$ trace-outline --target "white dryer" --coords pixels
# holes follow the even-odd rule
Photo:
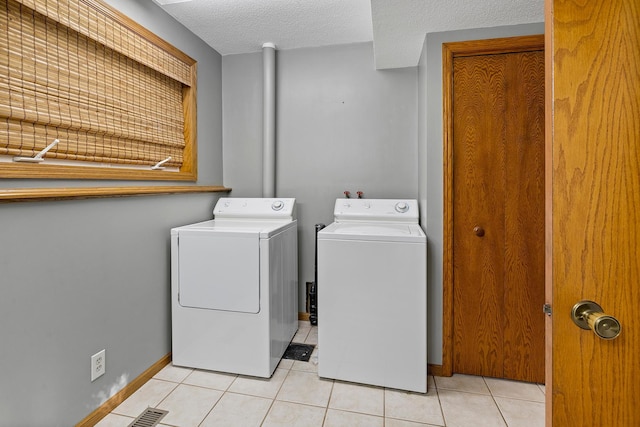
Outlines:
[[[271,376],[298,328],[298,310],[297,222],[295,216],[295,198],[220,198],[214,209],[214,219],[171,229],[172,360],[174,365],[263,377]]]
[[[318,275],[317,292],[318,314],[318,372],[321,377],[425,393],[427,389],[427,338],[426,237],[418,222],[418,206],[416,200],[348,199],[337,199],[334,210],[335,222],[318,232]]]

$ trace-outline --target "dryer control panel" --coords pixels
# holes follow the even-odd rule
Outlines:
[[[295,219],[295,198],[220,198],[216,204],[213,212],[215,219],[235,218],[250,219]]]
[[[346,199],[340,198],[336,200],[334,211],[335,222],[356,221],[374,221],[397,222],[404,222],[417,223],[419,219],[418,204],[416,200],[408,199]]]

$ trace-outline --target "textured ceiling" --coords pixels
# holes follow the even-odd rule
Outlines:
[[[165,5],[164,9],[184,25],[223,55],[260,51],[264,42],[272,42],[280,49],[319,46],[371,41],[372,33],[370,0],[191,0],[191,1]]]
[[[375,60],[376,68],[392,68],[417,65],[426,33],[475,28],[480,28],[539,22],[544,22],[544,0],[371,0]]]
[[[376,68],[397,68],[417,65],[425,34],[430,32],[538,22],[542,22],[544,18],[544,0],[190,0],[162,5],[163,9],[223,55],[254,52],[259,51],[265,42],[274,43],[278,49],[290,49],[374,41]]]

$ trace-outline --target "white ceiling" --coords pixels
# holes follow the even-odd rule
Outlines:
[[[377,69],[417,66],[425,34],[432,32],[539,22],[544,21],[544,0],[187,0],[163,5],[163,9],[223,55],[256,52],[267,42],[274,43],[278,49],[289,49],[374,41],[375,65]],[[177,0],[155,0],[159,2]]]

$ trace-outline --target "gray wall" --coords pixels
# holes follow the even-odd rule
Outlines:
[[[544,33],[544,23],[435,33],[427,34],[418,67],[419,95],[418,107],[420,120],[418,125],[419,153],[419,197],[421,212],[421,221],[428,238],[428,322],[429,326],[428,351],[429,363],[442,364],[442,281],[443,227],[443,164],[442,93],[442,44],[448,42],[538,34]]]
[[[3,376],[0,382],[0,426],[70,426],[80,421],[108,398],[170,351],[169,231],[171,227],[211,218],[213,206],[218,196],[208,194],[179,195],[0,204],[0,283],[2,294],[0,301],[0,370]],[[198,164],[200,185],[222,184],[222,143],[221,56],[148,0],[108,0],[111,4],[191,56],[198,61]],[[73,186],[162,185],[166,183],[34,180],[3,180],[0,184],[3,188]],[[90,383],[90,355],[106,348],[106,375]]]
[[[300,311],[304,311],[304,283],[313,280],[315,224],[332,222],[335,199],[343,196],[343,190],[349,190],[353,195],[360,190],[369,198],[418,198],[417,91],[417,68],[378,71],[374,70],[372,42],[328,47],[277,51],[277,153],[276,196],[297,198],[299,230]],[[261,196],[262,168],[261,144],[262,112],[262,53],[223,56],[224,183],[233,188],[233,196]]]

